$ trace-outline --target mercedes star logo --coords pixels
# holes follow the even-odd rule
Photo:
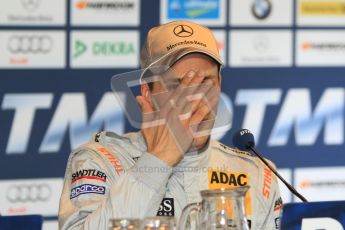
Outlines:
[[[24,8],[29,11],[32,11],[37,9],[39,5],[39,1],[41,0],[23,0],[21,1]]]
[[[173,31],[176,36],[181,37],[188,37],[192,35],[193,34],[193,30],[190,26],[184,25],[179,25],[175,27]]]

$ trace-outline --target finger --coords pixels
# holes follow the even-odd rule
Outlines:
[[[185,77],[184,75],[181,81],[181,85],[184,87],[188,86],[193,79],[197,74],[195,71],[191,70],[192,71],[188,71],[186,75],[185,73]]]
[[[208,104],[203,104],[202,106],[197,109],[197,110],[192,116],[190,120],[190,125],[194,125],[200,123],[205,117],[207,115],[210,113],[211,109],[210,109]]]
[[[201,70],[200,70],[198,71],[197,71],[195,75],[191,80],[190,82],[189,80],[188,86],[198,85],[203,82],[205,77],[206,77],[205,72]]]
[[[192,126],[190,127],[191,133],[192,131],[193,138],[204,137],[204,136],[208,136],[211,134],[214,127],[215,121],[215,119],[210,119],[212,120],[204,120],[200,123]]]
[[[204,106],[197,110],[199,111],[192,117],[189,127],[192,133],[194,138],[204,136],[210,135],[215,122],[215,115],[209,108],[205,108],[205,106]]]
[[[168,119],[167,125],[169,128],[169,130],[174,139],[175,143],[178,148],[182,150],[182,149],[186,150],[190,147],[193,137],[191,130],[181,122],[181,119],[177,116],[169,116],[169,121]],[[186,151],[180,151],[183,153]]]
[[[204,72],[202,71],[194,72],[196,71],[188,71],[182,79],[181,83],[179,85],[169,97],[169,98],[165,104],[165,110],[175,109],[173,108],[175,107],[179,107],[183,108],[183,106],[187,103],[186,98],[186,96],[190,95],[198,88],[196,87],[190,87],[193,86],[198,85],[204,80],[205,76]]]
[[[215,117],[216,112],[216,108],[218,104],[220,92],[219,88],[217,91],[217,87],[215,87],[211,90],[209,90],[205,97],[199,102],[198,106],[193,113],[191,119],[190,124],[196,124],[200,122],[206,118],[210,118]]]
[[[164,114],[176,117],[178,116],[180,120],[184,121],[190,119],[193,113],[197,107],[204,95],[209,91],[212,86],[213,82],[209,79],[204,82],[203,81],[205,77],[204,73],[201,71],[196,72],[190,71],[182,80],[180,85],[169,99],[165,105],[163,111],[169,112]],[[192,108],[191,101],[195,101],[193,110]]]
[[[162,118],[159,116],[157,116],[158,113],[154,111],[154,110],[152,106],[148,100],[145,97],[141,96],[137,96],[136,99],[138,102],[141,108],[142,114],[142,128],[148,128],[158,126],[165,122],[164,118]]]
[[[206,101],[207,101],[216,94],[217,89],[215,85],[214,87],[212,80],[208,79],[202,83],[199,88],[199,89],[194,92],[194,99],[192,102],[192,112],[194,113],[199,106]],[[189,97],[193,99],[193,95]]]
[[[192,71],[191,73],[184,77],[181,84],[181,88],[179,92],[178,92],[174,95],[176,100],[180,100],[180,99],[184,98],[189,95],[192,95],[194,91],[196,91],[202,82],[204,81],[205,75],[203,71],[200,71],[196,72]],[[187,79],[186,80],[186,81],[183,80]]]
[[[145,113],[153,112],[154,110],[151,104],[150,103],[145,97],[141,96],[137,96],[136,99],[140,106],[142,112]]]
[[[166,98],[165,103],[161,103],[163,104],[162,108],[160,108],[161,112],[165,114],[166,115],[172,110],[174,110],[175,111],[177,106],[179,95],[181,95],[185,89],[185,88],[193,78],[195,75],[196,74],[195,71],[189,71],[183,78],[181,82],[179,84],[177,88],[172,91],[166,92],[163,93],[166,94],[167,94],[165,98]],[[160,97],[163,95],[159,95]]]
[[[189,95],[185,95],[184,97],[180,97],[180,100],[184,102],[183,103],[179,103],[179,108],[181,112],[181,114],[185,114],[189,113],[191,114],[195,113],[196,109],[205,101],[207,101],[209,97],[208,95],[211,95],[215,93],[211,93],[209,92],[216,91],[215,86],[214,86],[212,81],[209,79],[202,83],[198,86],[192,86],[193,89],[189,91]]]
[[[181,83],[179,85],[170,97],[170,99],[169,100],[174,102],[176,104],[181,103],[180,100],[183,99],[183,94],[184,96],[187,92],[189,85],[190,87],[191,82],[196,82],[198,81],[194,78],[200,78],[198,74],[194,71],[189,71],[182,79]]]
[[[210,89],[214,87],[209,81],[208,85],[207,83],[200,86],[198,90],[193,94],[195,95],[190,95],[181,99],[181,101],[179,105],[176,109],[171,111],[171,114],[174,114],[175,116],[179,116],[180,120],[185,124],[190,122],[189,121],[197,109],[205,105],[203,109],[207,108],[208,102],[207,104],[207,100],[209,100],[209,96],[207,96],[208,94],[212,95],[212,93],[210,93]],[[183,107],[180,106],[182,105]]]
[[[196,75],[196,72],[194,71],[189,71],[182,79],[180,83],[176,89],[174,91],[170,98],[170,99],[174,99],[176,100],[180,94],[184,91],[184,87],[185,89],[190,83]]]

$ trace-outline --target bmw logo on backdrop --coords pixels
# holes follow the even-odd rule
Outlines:
[[[254,0],[253,4],[252,5],[252,12],[254,16],[258,19],[266,19],[270,14],[272,10],[272,2],[271,4],[270,0]]]

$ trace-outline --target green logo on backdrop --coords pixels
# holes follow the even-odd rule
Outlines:
[[[92,46],[90,50],[91,51],[93,56],[112,56],[125,55],[134,54],[135,52],[134,46],[133,43],[122,41],[114,42],[106,41],[103,41],[99,42],[93,42],[91,46]],[[87,45],[83,42],[80,40],[76,40],[75,44],[75,48],[73,56],[73,58],[77,58],[84,54],[88,49]]]
[[[87,48],[86,44],[79,40],[76,40],[75,46],[75,50],[73,56],[73,58],[77,58],[78,57],[84,53],[86,52]]]

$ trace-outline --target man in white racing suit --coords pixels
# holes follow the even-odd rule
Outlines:
[[[220,70],[222,64],[214,36],[208,28],[186,21],[176,21],[153,28],[149,32],[141,56],[141,65],[144,70],[142,76],[141,95],[136,98],[141,108],[143,117],[143,125],[140,132],[126,134],[121,136],[111,132],[101,132],[92,137],[91,141],[81,146],[72,152],[68,160],[63,190],[60,201],[59,216],[59,229],[107,229],[111,218],[141,218],[158,215],[179,217],[183,208],[188,204],[201,201],[200,190],[226,188],[249,185],[250,188],[245,197],[245,207],[250,229],[279,229],[282,204],[277,181],[272,172],[258,159],[245,152],[233,149],[211,139],[210,132],[214,124],[220,92],[221,81]],[[157,66],[170,66],[164,73],[152,73],[150,79],[145,77],[151,68]]]

